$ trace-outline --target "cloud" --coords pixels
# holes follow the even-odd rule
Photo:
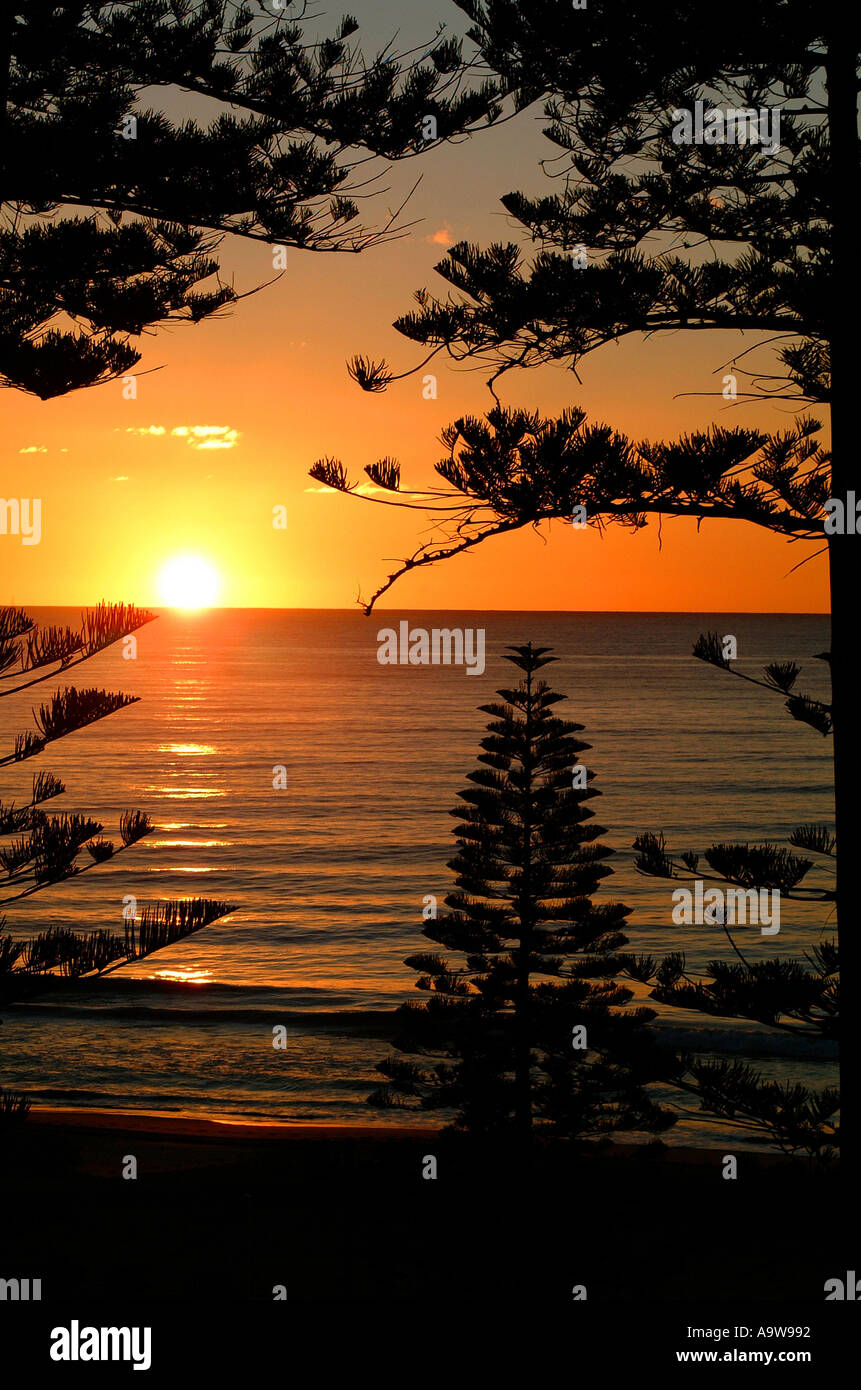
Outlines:
[[[425,241],[431,244],[446,246],[450,246],[454,244],[454,240],[450,233],[447,225],[446,225],[425,238]]]
[[[368,496],[389,491],[370,483],[363,483],[350,490],[351,494]],[[318,487],[311,486],[304,488],[304,493],[345,495],[339,489],[333,488],[327,485],[323,485]]]
[[[31,445],[19,449],[19,454],[28,454],[41,453],[43,454],[48,452],[46,446],[35,446]]]
[[[236,446],[240,437],[239,431],[226,426],[202,425],[195,425],[190,427],[186,426],[175,427],[171,432],[172,436],[185,438],[190,447],[197,449],[229,449]]]
[[[170,429],[170,437],[184,439],[188,446],[197,450],[208,449],[230,449],[236,447],[240,438],[240,432],[228,426],[214,425],[176,426]],[[167,427],[159,425],[127,427],[125,432],[142,437],[160,437],[168,435]]]
[[[109,481],[122,482],[129,481],[129,475],[118,475],[110,478]]]

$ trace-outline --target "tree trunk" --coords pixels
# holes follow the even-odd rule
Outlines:
[[[856,908],[855,859],[861,831],[858,802],[861,795],[861,723],[854,709],[858,602],[861,597],[861,536],[850,534],[848,514],[846,534],[829,537],[832,632],[832,660],[836,835],[837,913],[842,995],[840,1050],[842,1165],[846,1176],[858,1170],[859,1148],[859,1025],[856,1018],[861,980],[859,949],[861,942]],[[858,42],[854,9],[833,0],[831,11],[826,68],[831,155],[832,269],[829,330],[832,374],[831,415],[833,460],[831,495],[847,504],[851,489],[861,501],[861,471],[858,466],[856,409],[857,385],[857,335],[861,314],[861,285],[856,238],[856,204],[859,176],[856,57]]]
[[[529,955],[531,948],[531,927],[528,910],[530,887],[529,863],[531,856],[531,820],[525,819],[523,829],[523,871],[521,884],[520,933],[520,951],[515,1003],[515,1127],[519,1143],[525,1152],[532,1140],[532,1124],[529,1007],[530,996]],[[531,749],[531,701],[532,671],[527,671],[526,678],[528,696],[526,708],[525,737],[527,748]],[[532,795],[532,780],[530,776],[525,793],[525,815],[529,817]]]
[[[7,106],[10,82],[12,30],[14,20],[11,5],[7,8],[0,8],[0,209],[4,200],[6,153]]]

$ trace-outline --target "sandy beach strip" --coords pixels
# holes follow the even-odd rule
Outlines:
[[[163,1156],[159,1166],[169,1166],[172,1156],[184,1167],[181,1156],[197,1150],[200,1160],[212,1162],[220,1152],[226,1161],[234,1161],[244,1153],[251,1160],[256,1150],[324,1145],[333,1148],[426,1144],[430,1142],[467,1149],[472,1142],[467,1135],[442,1134],[439,1126],[267,1122],[147,1112],[33,1106],[26,1124],[41,1130],[51,1130],[80,1142],[82,1159],[88,1151],[92,1158],[122,1136],[135,1136]],[[714,1166],[724,1149],[715,1146],[671,1145],[660,1147],[643,1142],[585,1141],[570,1145],[572,1159],[588,1163],[608,1161],[690,1167]],[[749,1151],[743,1160],[758,1169],[790,1165],[792,1160],[779,1152]],[[567,1140],[538,1140],[539,1148],[570,1146]]]

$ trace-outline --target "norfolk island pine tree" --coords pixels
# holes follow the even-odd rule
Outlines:
[[[550,648],[528,645],[510,648],[504,658],[525,675],[517,687],[498,690],[503,700],[479,707],[491,717],[469,788],[458,794],[464,804],[454,810],[457,852],[449,864],[457,881],[445,900],[448,910],[425,923],[422,934],[447,953],[422,952],[406,959],[428,1000],[398,1009],[398,1051],[419,1061],[389,1058],[377,1067],[390,1080],[368,1098],[375,1106],[411,1105],[454,1112],[454,1127],[475,1135],[510,1139],[516,1152],[526,1153],[534,1134],[581,1138],[625,1130],[659,1133],[673,1125],[675,1117],[648,1094],[647,1083],[664,1076],[669,1058],[647,1026],[655,1014],[648,1008],[623,1009],[633,995],[613,978],[623,967],[618,952],[627,942],[621,927],[631,910],[620,903],[594,904],[591,895],[612,871],[604,862],[613,852],[599,842],[603,827],[587,824],[594,812],[585,804],[599,794],[579,756],[591,746],[578,737],[584,726],[557,716],[555,706],[564,698],[536,674],[554,659]]]
[[[395,322],[400,332],[437,352],[492,364],[491,389],[508,370],[557,360],[575,367],[590,351],[629,333],[734,330],[785,337],[777,368],[751,395],[830,405],[834,459],[815,439],[820,422],[806,418],[778,434],[715,427],[668,443],[634,442],[608,425],[589,426],[576,406],[555,420],[496,405],[484,421],[465,416],[442,434],[447,454],[436,467],[448,488],[406,495],[406,506],[425,506],[443,527],[443,538],[420,545],[372,596],[368,608],[403,574],[471,548],[488,538],[584,509],[589,524],[643,526],[650,515],[745,520],[797,540],[827,544],[831,574],[833,707],[837,832],[836,899],[841,958],[852,998],[858,995],[859,967],[847,846],[858,837],[861,733],[851,711],[855,595],[859,590],[854,537],[826,528],[826,501],[859,493],[850,446],[852,328],[861,303],[857,257],[852,249],[851,189],[858,183],[857,83],[858,28],[847,10],[790,1],[780,6],[748,7],[740,22],[697,29],[691,4],[626,6],[630,62],[621,62],[613,6],[596,5],[574,15],[562,4],[475,3],[466,3],[482,53],[524,101],[549,92],[547,134],[571,157],[565,193],[545,200],[510,194],[502,202],[544,248],[524,275],[517,246],[454,246],[438,269],[461,294],[440,304],[422,290],[417,311]],[[685,145],[672,140],[672,114],[705,103],[780,106],[785,147],[776,164],[754,144]],[[840,1039],[843,1152],[849,1168],[858,1161],[861,1107],[858,1027],[847,1014]],[[365,389],[381,390],[395,377],[386,364],[355,357],[350,371]],[[387,456],[365,470],[379,488],[400,492],[400,468]],[[311,474],[344,492],[354,488],[338,460],[320,459]],[[694,255],[642,248],[644,238],[659,233],[694,245]],[[599,258],[585,272],[571,261],[571,247],[584,245]],[[713,260],[697,264],[696,247],[706,245]],[[398,501],[363,493],[364,500],[399,505]]]
[[[498,117],[497,83],[480,79],[477,60],[462,57],[462,43],[439,29],[429,44],[398,54],[391,43],[371,62],[350,42],[359,22],[347,14],[331,37],[318,37],[301,4],[238,3],[234,0],[136,0],[126,4],[24,0],[0,13],[0,384],[47,398],[128,375],[142,359],[132,340],[162,323],[202,321],[240,298],[221,274],[216,252],[225,234],[299,250],[356,253],[408,232],[401,215],[406,199],[377,227],[362,220],[363,204],[382,192],[386,162],[407,159]],[[205,120],[175,118],[178,89]],[[85,215],[57,215],[81,207]]]
[[[828,935],[813,939],[801,958],[781,956],[753,957],[737,939],[737,899],[724,898],[725,912],[710,924],[724,935],[733,955],[729,959],[713,956],[701,974],[691,970],[681,950],[657,960],[649,956],[626,956],[625,974],[652,987],[651,994],[661,1005],[700,1012],[707,1016],[756,1020],[812,1046],[837,1041],[840,1030],[840,985],[837,943]],[[672,1084],[698,1098],[702,1109],[765,1136],[785,1152],[828,1161],[839,1147],[839,1091],[833,1087],[814,1088],[802,1083],[771,1080],[745,1062],[705,1059],[692,1055],[682,1056]],[[834,902],[833,880],[820,874],[812,887],[804,883],[812,868],[833,866],[837,846],[831,828],[823,822],[796,826],[787,839],[792,850],[777,844],[717,843],[699,853],[668,850],[663,832],[644,832],[635,840],[636,866],[642,874],[681,883],[699,880],[706,884],[732,885],[746,902],[752,889],[777,891],[783,901],[820,902],[830,911]],[[692,649],[698,659],[784,700],[787,713],[827,736],[831,733],[831,704],[795,689],[802,668],[795,662],[771,662],[759,677],[748,674],[726,657],[718,633],[702,634]],[[791,852],[800,849],[816,859]]]

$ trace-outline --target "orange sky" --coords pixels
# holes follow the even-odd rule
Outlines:
[[[347,378],[344,359],[358,351],[405,368],[419,356],[389,325],[419,287],[446,290],[433,268],[450,240],[519,239],[497,202],[503,191],[546,187],[535,160],[549,152],[533,110],[505,127],[395,168],[380,209],[395,205],[420,173],[424,176],[409,211],[423,220],[406,239],[353,257],[287,251],[287,270],[276,284],[240,304],[225,318],[145,338],[140,374],[137,401],[124,401],[120,382],[43,403],[13,391],[0,392],[2,497],[42,497],[41,544],[25,547],[16,536],[0,536],[2,601],[29,604],[92,603],[103,597],[156,605],[158,571],[174,554],[191,551],[208,558],[221,577],[219,601],[226,606],[351,607],[360,588],[368,595],[392,567],[386,562],[415,550],[421,517],[314,490],[306,469],[321,454],[340,456],[354,476],[382,454],[400,459],[406,486],[431,481],[441,427],[461,413],[483,413],[491,403],[482,372],[454,371],[438,358],[438,400],[423,401],[419,376],[396,384],[384,395],[365,395]],[[660,551],[656,525],[640,533],[578,531],[557,523],[542,538],[530,532],[491,542],[470,556],[411,575],[396,587],[385,606],[561,609],[827,611],[827,572],[824,557],[787,573],[811,551],[741,523],[711,523],[697,536],[695,522],[667,521]],[[574,402],[632,436],[669,437],[713,422],[787,428],[792,418],[785,403],[728,408],[721,399],[679,395],[716,389],[714,374],[742,341],[731,334],[689,333],[609,346],[584,361],[581,384],[561,368],[511,375],[500,391],[506,404],[556,411]],[[242,290],[271,277],[271,250],[263,245],[233,241],[222,248],[224,268]],[[287,507],[287,530],[272,529],[272,508]]]

